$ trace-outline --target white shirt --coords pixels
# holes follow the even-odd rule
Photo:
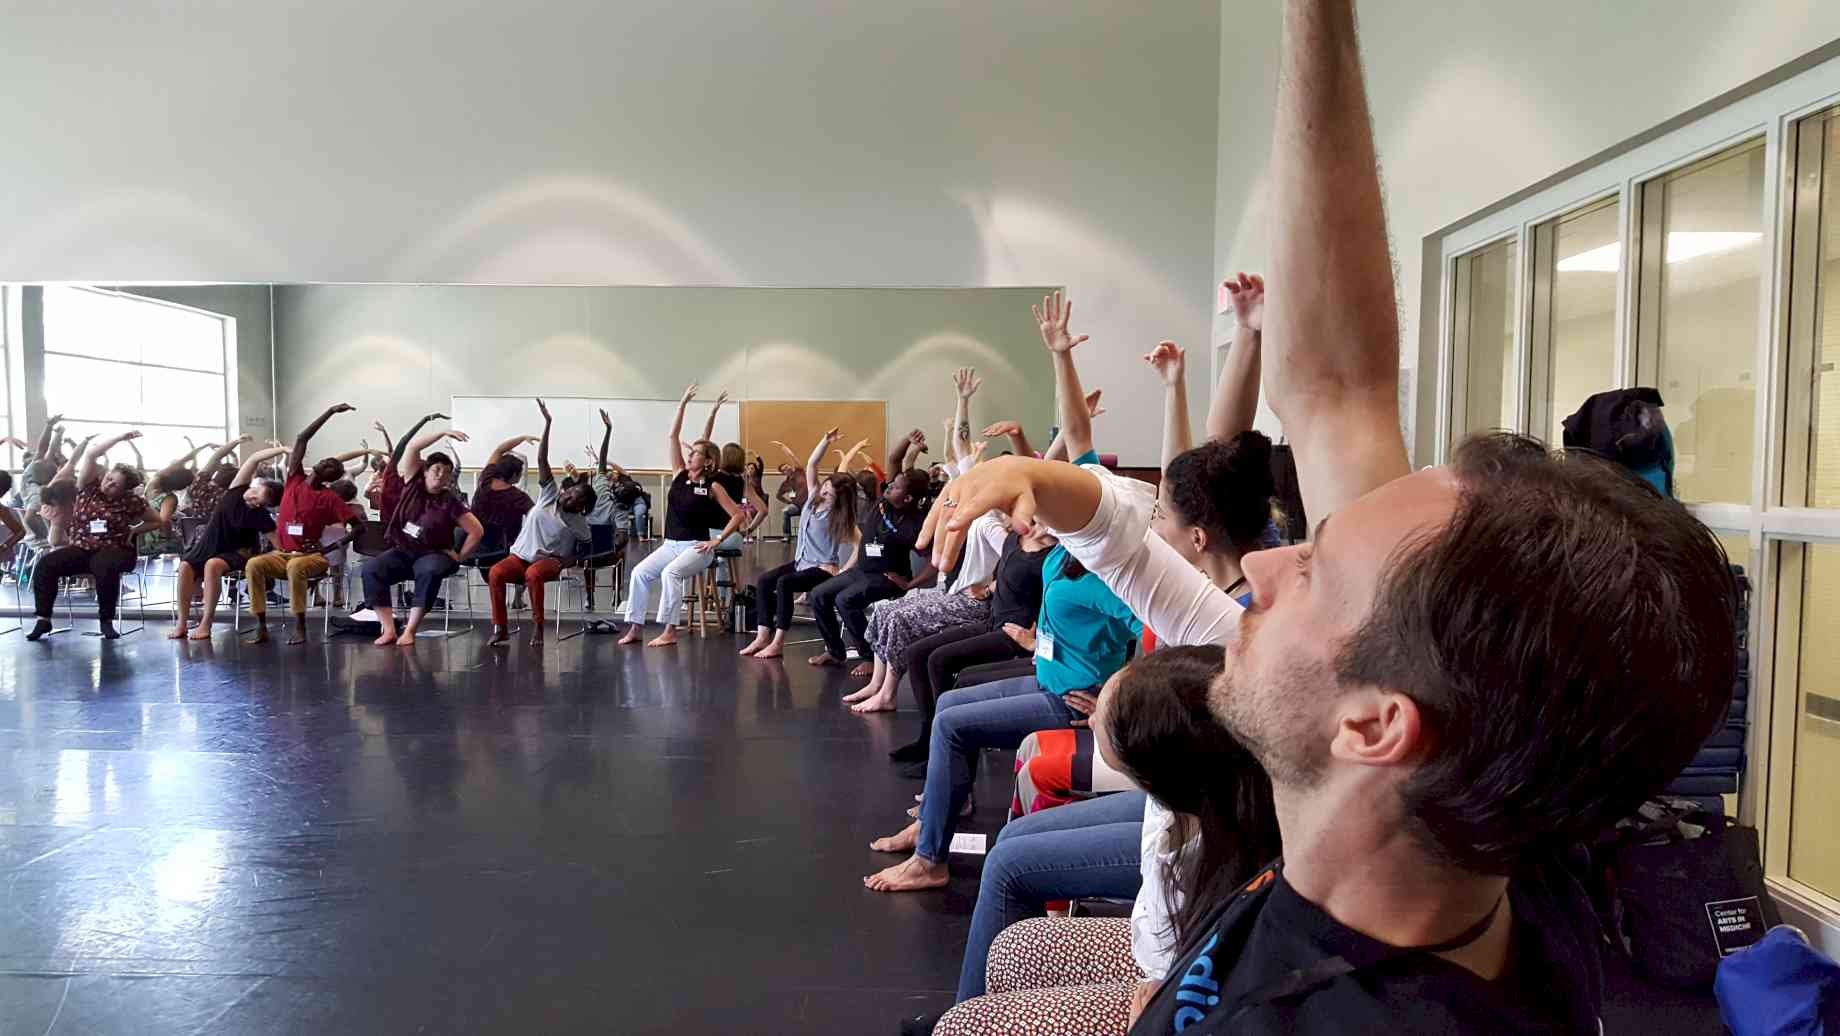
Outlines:
[[[1004,521],[994,512],[980,516],[968,527],[964,550],[957,577],[950,589],[950,593],[960,593],[969,587],[992,579],[1008,535],[1008,529]]]
[[[1156,636],[1160,645],[1226,644],[1236,637],[1243,608],[1150,529],[1157,491],[1146,483],[1115,474],[1098,465],[1084,466],[1100,481],[1101,499],[1093,517],[1081,530],[1059,534],[1060,543],[1111,589]],[[1163,882],[1165,869],[1172,858],[1173,813],[1151,797],[1146,802],[1140,853],[1141,886],[1131,914],[1132,954],[1139,968],[1150,980],[1161,980],[1174,962],[1171,923]]]

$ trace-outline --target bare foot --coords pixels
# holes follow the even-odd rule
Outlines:
[[[827,653],[821,653],[808,660],[808,664],[817,667],[827,667],[840,666],[842,663]]]
[[[677,637],[675,631],[667,626],[666,630],[651,640],[647,642],[646,647],[657,647],[670,646],[677,643]]]
[[[842,698],[843,704],[853,704],[861,702],[871,697],[876,693],[873,684],[859,689]]]
[[[290,646],[298,646],[307,643],[307,635],[303,632],[296,632],[286,643]]]
[[[769,638],[763,635],[758,635],[755,639],[738,651],[739,655],[745,657],[754,657],[768,644]]]
[[[783,657],[783,652],[781,648],[777,646],[770,645],[757,652],[753,657],[760,660],[771,659],[777,659]]]
[[[383,632],[378,638],[373,641],[374,645],[381,646],[386,646],[394,643],[397,635],[393,630]]]
[[[265,644],[269,642],[270,638],[266,626],[259,626],[251,643],[257,644]]]
[[[168,634],[166,639],[179,640],[185,640],[188,634],[188,627],[181,625],[175,628],[173,632]]]
[[[190,633],[189,639],[195,641],[207,641],[211,639],[211,628],[208,626],[199,626]]]
[[[416,638],[414,632],[406,629],[394,642],[398,646],[413,646]]]
[[[860,678],[872,675],[874,668],[873,663],[869,661],[863,661],[849,671],[852,677]]]
[[[871,842],[870,846],[873,851],[892,853],[912,852],[917,844],[919,825],[917,821],[908,825],[895,835],[877,839]]]
[[[895,704],[893,695],[884,695],[878,694],[855,705],[851,711],[860,714],[864,714],[894,710]]]
[[[639,642],[642,638],[641,628],[635,624],[616,642],[620,645],[630,645]]]
[[[544,643],[544,635],[541,623],[535,625],[532,636],[529,641],[529,646],[536,647],[541,647]]]
[[[945,887],[949,882],[949,873],[945,864],[931,862],[915,855],[904,861],[864,878],[865,887],[877,892],[900,892],[925,890]]]

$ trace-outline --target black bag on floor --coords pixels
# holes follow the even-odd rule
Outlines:
[[[1651,980],[1677,989],[1710,990],[1721,958],[1756,942],[1781,919],[1765,888],[1757,829],[1739,825],[1720,815],[1652,803],[1644,807],[1645,824],[1629,828],[1614,854],[1616,884],[1631,956],[1638,973]]]

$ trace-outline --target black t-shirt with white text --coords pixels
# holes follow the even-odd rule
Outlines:
[[[1508,896],[1515,927],[1507,972],[1489,981],[1433,953],[1395,948],[1342,925],[1290,887],[1275,863],[1218,908],[1189,945],[1131,1031],[1131,1036],[1212,1036],[1216,1034],[1383,1033],[1571,1034],[1599,1036],[1602,998],[1602,962],[1596,922],[1587,896],[1557,863],[1519,871],[1510,881]]]

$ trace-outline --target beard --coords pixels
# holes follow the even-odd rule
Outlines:
[[[1254,679],[1246,667],[1242,644],[1227,651],[1224,667],[1211,684],[1208,695],[1210,711],[1256,759],[1275,785],[1306,791],[1321,782],[1325,769],[1327,747],[1318,736],[1317,706],[1334,687],[1333,673],[1321,663],[1286,665],[1265,679]]]

